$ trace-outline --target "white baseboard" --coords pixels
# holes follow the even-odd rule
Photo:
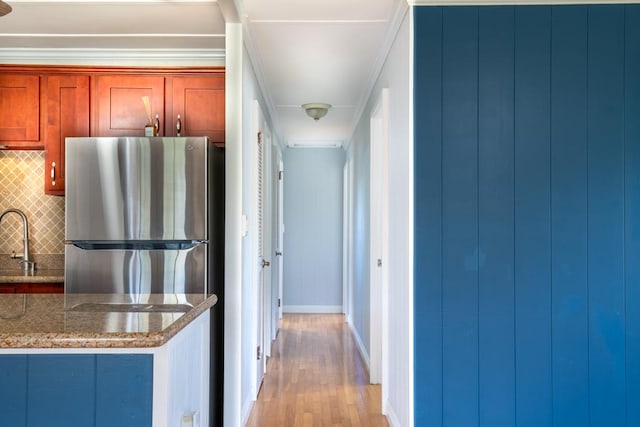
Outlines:
[[[390,427],[400,427],[401,425],[395,412],[389,402],[383,402],[383,413],[387,418]]]
[[[324,313],[328,314],[343,313],[342,305],[323,305],[325,306],[317,305],[286,305],[282,307],[284,313],[305,313],[320,314]]]
[[[357,347],[365,365],[367,372],[370,372],[370,359],[362,340],[358,332],[355,328],[351,322],[349,325]]]
[[[246,425],[251,414],[251,409],[252,411],[255,401],[256,400],[254,400],[248,396],[245,400],[244,404],[242,406],[242,425],[244,426]]]

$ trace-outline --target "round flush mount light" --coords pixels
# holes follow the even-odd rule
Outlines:
[[[1,0],[0,1],[0,16],[3,16],[8,14],[12,11],[12,7],[8,4]]]
[[[331,106],[330,104],[322,103],[309,103],[301,105],[303,109],[304,108],[307,115],[312,118],[316,121],[323,117],[327,114],[328,110]]]

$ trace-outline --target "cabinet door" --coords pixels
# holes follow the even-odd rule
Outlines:
[[[0,145],[6,145],[10,147],[41,147],[40,136],[40,79],[38,75],[11,74],[2,74],[0,78]]]
[[[54,75],[47,78],[46,98],[47,102],[47,120],[45,144],[45,193],[52,195],[64,195],[65,183],[65,137],[76,137],[89,136],[89,76],[77,75]]]
[[[178,425],[174,423],[153,423],[153,354],[76,354],[52,352],[48,354],[0,354],[0,426],[17,426],[112,427],[150,427],[154,425]],[[158,413],[166,412],[166,408],[159,408]]]
[[[96,79],[96,90],[97,94],[94,136],[144,136],[144,128],[148,121],[147,114],[142,99],[146,95],[149,99],[153,119],[157,113],[162,122],[164,118],[164,76],[118,75],[98,75]]]
[[[27,403],[25,397],[27,393],[28,363],[28,359],[27,355],[11,354],[2,354],[0,358],[0,425],[21,427],[26,426],[26,419]]]
[[[180,115],[181,136],[208,136],[213,142],[224,143],[225,133],[225,107],[224,75],[205,76],[173,77],[172,82],[172,116],[168,119],[165,127],[167,134],[176,135],[176,123]]]

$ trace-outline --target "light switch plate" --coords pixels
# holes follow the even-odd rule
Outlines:
[[[193,413],[186,414],[182,416],[181,424],[180,427],[200,427],[199,416],[198,412],[191,412]]]
[[[247,236],[248,232],[248,219],[246,214],[243,214],[242,216],[241,225],[241,229],[242,237],[243,237]]]
[[[187,415],[183,415],[182,418],[181,423],[181,427],[195,427],[194,424],[193,415],[191,414]]]

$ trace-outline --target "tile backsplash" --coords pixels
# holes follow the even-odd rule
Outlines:
[[[0,151],[0,212],[10,208],[16,208],[22,210],[27,217],[29,225],[30,241],[30,252],[35,255],[64,253],[64,197],[56,196],[49,196],[44,194],[44,151]],[[22,249],[23,234],[22,221],[19,215],[11,213],[5,216],[0,224],[0,254],[9,254],[13,251],[21,253]]]

